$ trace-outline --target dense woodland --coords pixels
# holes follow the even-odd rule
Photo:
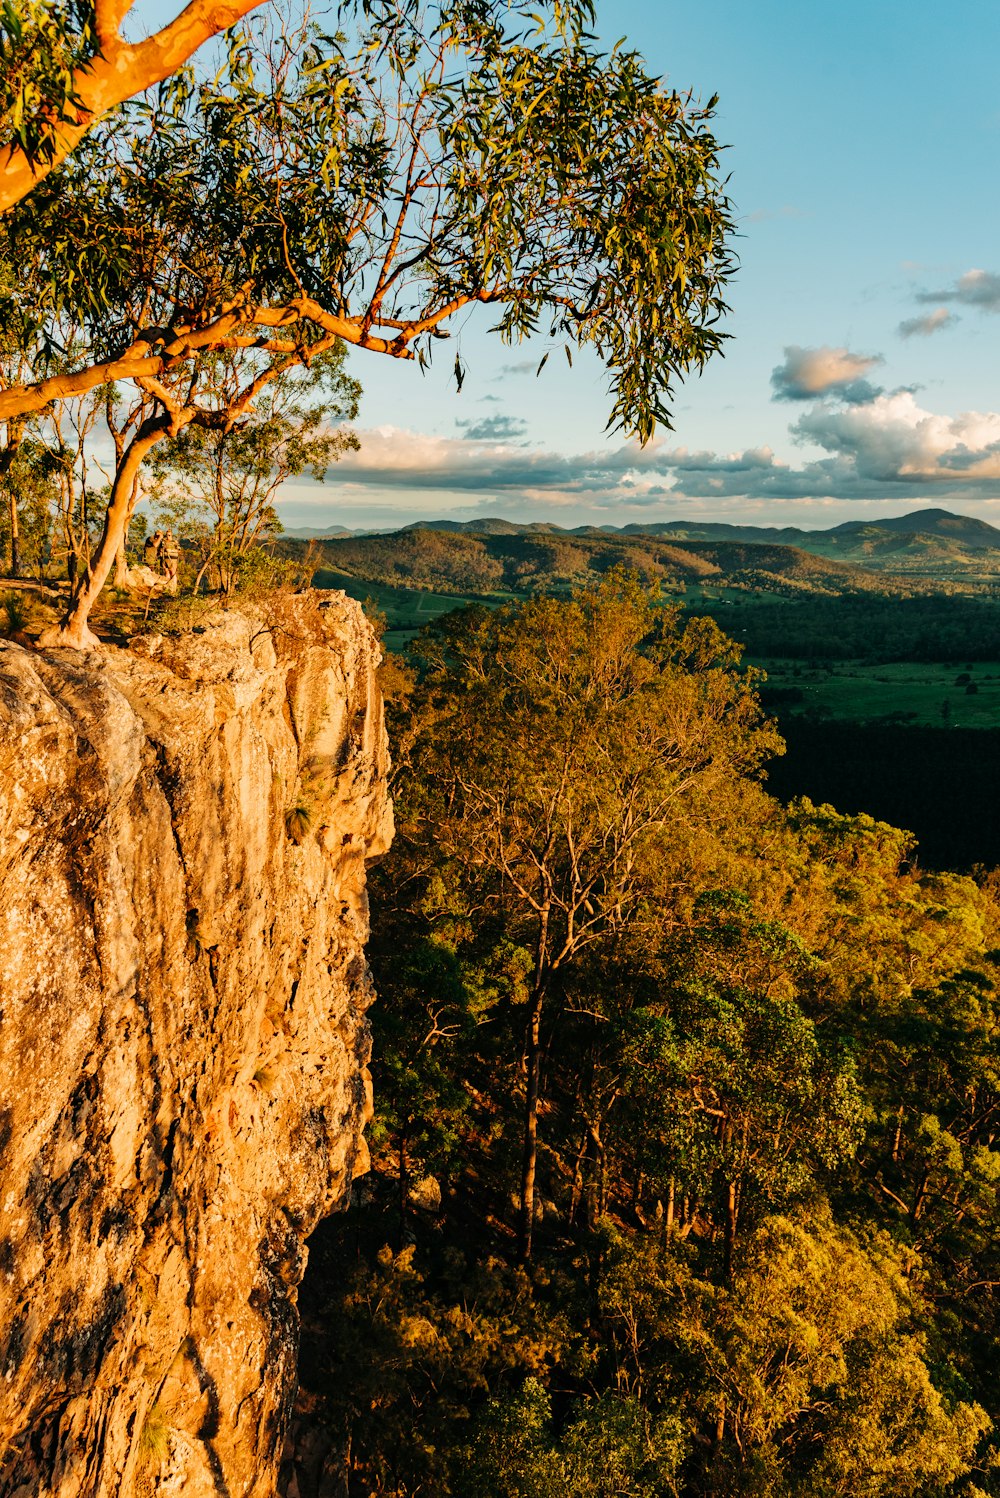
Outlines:
[[[319,1232],[305,1288],[301,1415],[318,1432],[313,1463],[350,1495],[884,1495],[998,1492],[1000,1393],[993,1350],[997,1336],[1000,906],[995,880],[922,871],[907,833],[800,798],[786,807],[764,793],[759,775],[782,747],[731,644],[711,621],[682,621],[621,573],[573,597],[458,613],[423,632],[405,664],[385,668],[396,751],[397,843],[372,876],[375,1064],[374,1173],[358,1185],[350,1212]]]
[[[756,658],[779,657],[802,661],[858,660],[868,662],[912,661],[961,663],[1000,660],[1000,602],[992,596],[964,597],[931,592],[924,596],[905,598],[880,598],[876,596],[777,600],[755,597],[745,605],[725,608],[727,627],[738,631],[748,653]],[[694,605],[696,612],[720,613],[719,607]]]

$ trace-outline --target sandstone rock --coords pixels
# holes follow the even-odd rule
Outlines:
[[[365,862],[388,846],[387,751],[375,670],[378,650],[359,608],[338,593],[280,599],[267,620],[223,613],[188,635],[138,639],[131,650],[92,655],[0,645],[0,1495],[4,1498],[94,1498],[153,1493],[250,1498],[271,1494],[296,1380],[296,1291],[312,1226],[344,1200],[367,1159],[362,1130],[369,1114]],[[308,832],[297,843],[287,835],[287,813],[307,807]]]
[[[176,596],[178,589],[177,579],[171,579],[142,563],[138,563],[124,571],[123,584],[128,591],[144,595],[150,593],[168,593]]]

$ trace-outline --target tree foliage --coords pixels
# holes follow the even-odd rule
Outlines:
[[[710,122],[714,100],[703,108],[647,74],[638,55],[622,46],[600,55],[583,29],[591,11],[585,3],[558,3],[545,10],[463,0],[383,6],[363,2],[344,7],[341,30],[328,34],[311,22],[231,32],[214,76],[176,71],[147,97],[121,105],[4,218],[0,234],[0,326],[16,333],[26,364],[0,390],[0,420],[9,423],[117,380],[132,380],[153,404],[121,455],[88,581],[51,643],[94,646],[88,614],[121,546],[140,467],[163,436],[235,430],[268,383],[346,344],[425,365],[455,315],[479,305],[494,308],[499,336],[510,342],[538,331],[571,347],[592,345],[610,373],[611,424],[648,439],[668,415],[675,380],[720,348],[731,222]],[[212,383],[220,359],[238,368],[226,402]],[[72,29],[75,14],[42,6],[37,15]],[[41,40],[38,67],[57,54]],[[457,354],[453,371],[460,387],[465,370]],[[72,57],[59,77],[76,79]]]
[[[531,954],[523,1061],[527,1079],[521,1197],[521,1253],[531,1255],[543,1011],[586,952],[611,943],[624,930],[647,892],[646,871],[676,813],[674,808],[697,787],[702,796],[729,773],[753,770],[774,741],[760,725],[749,681],[732,670],[738,654],[714,626],[701,621],[681,631],[676,613],[658,606],[627,575],[613,573],[566,604],[543,598],[520,608],[473,612],[433,631],[422,648],[423,680],[413,708],[433,703],[434,715],[417,730],[410,761],[425,799],[417,814],[439,844],[457,877],[460,899],[495,912],[506,939]]]
[[[286,480],[308,472],[316,482],[324,481],[328,469],[347,450],[358,447],[357,438],[342,422],[355,418],[361,386],[344,373],[344,346],[339,344],[304,367],[285,369],[265,384],[244,417],[232,427],[189,424],[154,448],[149,461],[150,496],[158,512],[200,542],[200,569],[195,585],[210,567],[217,571],[222,592],[228,596],[240,567],[254,550],[279,536],[281,527],[273,501]],[[212,379],[217,389],[239,390],[241,361],[218,355],[212,362]]]
[[[308,1418],[326,1428],[349,1494],[632,1494],[646,1498],[832,1498],[1000,1494],[997,1283],[1000,913],[994,882],[921,871],[907,833],[802,800],[785,809],[762,791],[759,759],[776,745],[733,648],[714,630],[685,630],[670,609],[614,575],[572,600],[537,600],[488,617],[473,609],[438,623],[392,673],[399,839],[372,877],[375,1057],[374,1169],[343,1227],[331,1225],[317,1249],[318,1278],[303,1287]],[[550,883],[551,953],[565,949],[576,883],[592,867],[596,879],[574,921],[590,938],[564,954],[545,991],[538,1041],[537,1149],[531,1260],[520,1268],[525,1120],[532,1079],[530,1021],[539,947],[538,889]],[[621,825],[620,787],[631,776],[672,792],[666,815],[635,839],[626,881],[602,829]]]
[[[156,33],[133,45],[124,40],[119,31],[135,0],[9,0],[0,14],[0,213],[20,202],[68,155],[98,119],[122,101],[163,80],[182,66],[197,48],[258,5],[262,0],[227,0],[222,4],[190,0],[180,16]]]
[[[710,112],[649,77],[635,52],[597,54],[580,28],[586,12],[572,5],[545,20],[519,7],[468,4],[352,7],[344,32],[236,35],[216,77],[202,81],[178,74],[151,99],[126,106],[5,221],[8,239],[31,269],[31,285],[8,287],[4,319],[31,302],[43,341],[46,316],[69,316],[85,327],[92,356],[75,370],[0,394],[2,416],[110,377],[161,376],[203,351],[252,345],[283,354],[334,338],[374,351],[426,361],[447,320],[467,305],[493,305],[500,334],[509,340],[539,329],[573,345],[593,344],[611,374],[613,423],[648,437],[667,412],[672,381],[719,349],[724,282],[731,268],[728,206],[720,181]]]

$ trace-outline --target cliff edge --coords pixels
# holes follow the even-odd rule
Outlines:
[[[391,840],[386,740],[375,674],[379,651],[359,607],[336,592],[279,598],[261,619],[221,613],[183,636],[146,636],[101,657],[0,645],[0,1493],[5,1498],[115,1498],[150,1493],[239,1498],[271,1494],[296,1381],[296,1288],[305,1264],[304,1241],[319,1218],[341,1203],[367,1158],[362,1133],[369,1114],[365,864]]]

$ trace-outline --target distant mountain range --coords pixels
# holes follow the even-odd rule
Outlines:
[[[576,587],[618,564],[676,591],[731,589],[789,597],[873,594],[900,596],[959,590],[983,580],[983,566],[975,577],[957,565],[953,555],[960,543],[929,535],[926,542],[947,555],[948,566],[932,577],[925,543],[915,544],[912,531],[882,531],[882,540],[868,538],[846,547],[842,527],[831,548],[827,531],[823,550],[788,544],[786,531],[706,525],[697,539],[669,527],[581,528],[573,531],[542,525],[520,527],[504,520],[416,524],[393,533],[344,536],[318,541],[323,561],[316,580],[323,587],[361,583],[469,597],[555,591]],[[983,547],[962,555],[993,559],[1000,572],[1000,552]],[[304,546],[303,540],[288,540],[285,547]],[[914,546],[922,564],[914,565]]]
[[[448,520],[416,523],[404,529],[426,529],[492,535],[523,533],[544,533],[578,535],[606,534],[655,536],[665,540],[704,540],[791,545],[823,555],[857,550],[864,555],[873,544],[905,545],[916,536],[972,550],[1000,549],[1000,529],[978,519],[935,508],[930,508],[879,521],[848,521],[828,529],[807,530],[794,527],[770,527],[684,520],[596,527],[585,526],[566,529],[547,522],[520,525],[501,518],[485,518],[462,522]]]
[[[920,535],[959,543],[970,548],[1000,548],[1000,529],[972,517],[956,515],[941,509],[929,508],[901,516],[875,521],[848,521],[829,529],[805,530],[793,527],[777,528],[732,525],[720,523],[679,521],[646,525],[632,524],[621,528],[622,534],[653,534],[681,539],[717,539],[767,542],[796,545],[810,550],[814,546],[853,545],[888,533],[894,537]]]
[[[615,526],[564,528],[544,521],[521,525],[495,516],[463,521],[452,520],[420,521],[396,531],[350,531],[342,527],[292,529],[285,533],[291,538],[329,542],[380,538],[392,546],[377,548],[382,563],[402,582],[404,572],[389,561],[389,549],[398,555],[407,549],[405,538],[428,532],[485,539],[542,539],[614,543],[640,542],[645,538],[684,549],[695,570],[699,570],[691,551],[708,543],[772,549],[769,562],[760,551],[745,554],[739,568],[772,570],[775,566],[774,548],[794,548],[800,557],[805,554],[871,571],[918,577],[987,580],[1000,573],[1000,529],[984,521],[933,507],[881,520],[848,521],[828,529],[759,526],[685,520]],[[804,577],[815,587],[819,580],[810,569],[786,559],[778,572]],[[719,570],[731,571],[728,557]],[[426,547],[420,563],[429,561]]]
[[[356,532],[344,527],[335,525],[324,527],[311,527],[285,528],[282,534],[296,539],[313,540],[323,540],[368,533],[366,532]]]

